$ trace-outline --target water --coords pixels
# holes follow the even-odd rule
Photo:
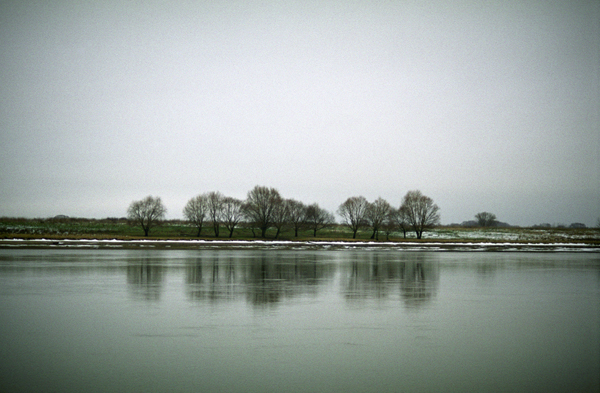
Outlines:
[[[70,392],[162,392],[166,391],[249,392],[281,391],[290,392],[436,392],[495,391],[592,392],[600,390],[600,255],[596,253],[527,253],[348,251],[54,250],[5,250],[0,250],[0,391]]]

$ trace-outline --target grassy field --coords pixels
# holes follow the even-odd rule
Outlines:
[[[171,220],[151,229],[150,236],[146,238],[141,227],[130,223],[125,219],[108,218],[104,219],[88,219],[82,218],[38,219],[12,218],[0,217],[0,239],[38,239],[42,238],[53,239],[111,239],[134,240],[138,239],[177,240],[188,240],[197,239],[197,229],[180,220]],[[439,227],[426,232],[421,241],[460,242],[469,242],[568,243],[600,244],[600,229],[596,228],[579,229],[563,228],[481,228]],[[315,239],[311,230],[301,231],[296,238],[291,230],[283,231],[277,239],[287,240],[310,241],[314,240],[329,241],[352,240],[352,232],[343,226],[339,225],[319,231]],[[238,240],[248,240],[257,239],[249,228],[241,227],[235,229],[233,239]],[[380,233],[379,242],[405,240],[401,232],[388,234]],[[206,226],[203,230],[200,239],[216,240],[212,227]],[[363,230],[358,233],[356,241],[370,241],[371,231]],[[221,228],[219,240],[228,240],[229,233],[225,228]],[[267,239],[274,239],[276,231],[270,230],[267,234]],[[407,233],[407,240],[416,241],[414,233]]]

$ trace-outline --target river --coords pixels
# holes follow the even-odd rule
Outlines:
[[[63,392],[316,392],[504,392],[508,391],[581,392],[600,391],[600,254],[595,252],[415,252],[392,250],[298,250],[0,249],[0,391]]]

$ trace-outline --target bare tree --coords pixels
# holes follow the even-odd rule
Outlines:
[[[496,226],[497,222],[496,215],[492,213],[486,212],[480,212],[475,215],[475,219],[477,220],[479,226],[483,227],[487,227]]]
[[[370,227],[373,229],[373,233],[371,239],[379,240],[379,232],[380,228],[383,224],[388,215],[391,208],[390,204],[386,201],[380,197],[372,203],[369,203],[365,213],[365,218]]]
[[[294,230],[295,237],[298,237],[298,231],[306,226],[306,218],[307,206],[300,202],[293,199],[286,199],[285,202],[288,205],[289,219],[290,224]]]
[[[155,197],[149,196],[139,201],[133,201],[130,205],[127,212],[129,219],[141,225],[144,231],[144,235],[148,237],[150,229],[156,225],[162,220],[164,219],[167,210],[163,204],[160,197]]]
[[[219,231],[222,217],[222,211],[224,195],[218,191],[208,193],[206,197],[207,203],[208,213],[208,217],[211,222],[213,226],[215,237],[219,237]]]
[[[222,221],[224,225],[229,232],[229,238],[232,238],[235,227],[240,223],[243,217],[242,206],[242,201],[238,199],[230,197],[225,197],[222,201]]]
[[[184,217],[199,230],[196,236],[200,237],[203,223],[208,213],[207,200],[206,194],[202,194],[195,197],[189,200],[183,210]]]
[[[324,209],[319,207],[317,203],[313,203],[307,207],[306,215],[306,219],[307,227],[312,230],[314,237],[316,237],[317,231],[328,227],[335,224],[335,218],[332,213]]]
[[[424,195],[418,190],[410,191],[404,196],[401,206],[405,213],[408,224],[414,229],[418,239],[421,239],[424,231],[438,224],[440,220],[439,207],[435,204],[431,198]]]
[[[397,208],[390,207],[388,215],[384,221],[384,224],[382,228],[388,234],[395,231],[400,230],[403,232],[403,236],[406,240],[407,231],[411,228],[407,221],[406,214],[406,209],[401,208],[395,209]]]
[[[281,201],[282,199],[278,191],[274,188],[270,188],[262,186],[255,186],[252,190],[248,192],[247,198],[243,206],[243,210],[248,222],[260,229],[262,238],[266,237],[266,232],[268,228],[272,226],[274,210]]]
[[[407,232],[410,227],[410,222],[409,224],[408,217],[407,208],[401,206],[400,208],[396,210],[396,214],[393,216],[396,221],[397,227],[403,231],[403,236],[405,240]]]
[[[276,233],[275,238],[276,240],[278,238],[282,230],[289,222],[289,205],[284,199],[280,199],[280,200],[276,202],[273,211],[273,225],[276,229]]]
[[[407,231],[410,227],[406,220],[405,213],[403,209],[390,207],[389,212],[382,226],[382,230],[386,233],[388,240],[390,234],[398,230],[402,230],[405,240]]]
[[[387,241],[388,239],[389,241],[389,236],[398,229],[398,227],[396,217],[398,213],[398,209],[396,209],[390,206],[390,209],[381,226],[381,230],[385,233]]]
[[[337,213],[341,216],[344,222],[344,225],[348,226],[353,231],[353,239],[356,238],[357,231],[363,226],[365,225],[365,216],[369,203],[362,195],[349,198],[339,206]]]

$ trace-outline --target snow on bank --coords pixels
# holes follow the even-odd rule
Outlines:
[[[62,240],[46,239],[0,239],[0,248],[19,247],[82,248],[158,248],[189,249],[236,249],[281,250],[285,249],[302,250],[325,250],[332,249],[336,250],[351,249],[376,250],[427,251],[492,251],[569,252],[600,252],[600,245],[589,243],[558,243],[504,242],[403,242],[361,242],[339,241],[302,241],[254,240],[128,240],[108,239],[66,239]]]

